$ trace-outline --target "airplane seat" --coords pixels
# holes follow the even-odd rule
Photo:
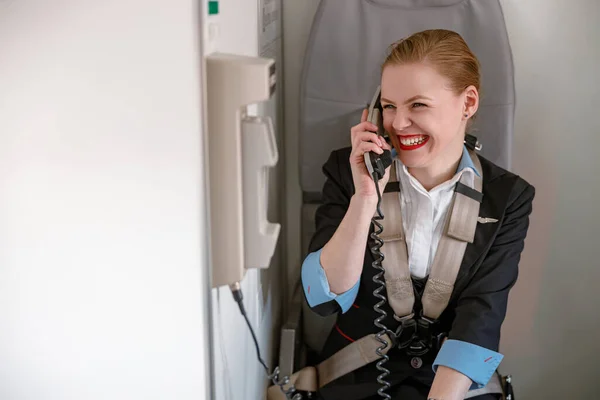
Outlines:
[[[359,0],[350,2],[343,0],[321,0],[312,25],[302,70],[299,125],[300,181],[303,193],[301,228],[302,259],[307,255],[308,244],[315,228],[314,215],[320,203],[320,195],[325,179],[321,169],[332,150],[350,145],[350,128],[360,121],[361,114],[379,83],[380,68],[390,44],[417,31],[437,28],[454,30],[460,34],[479,59],[482,73],[482,89],[480,95],[480,106],[470,131],[484,146],[480,154],[503,168],[510,169],[515,101],[513,61],[500,0]],[[324,318],[311,311],[303,296],[299,270],[294,272],[298,280],[287,320],[282,328],[279,364],[283,375],[288,375],[302,367],[308,351],[319,352],[336,321],[336,315]]]

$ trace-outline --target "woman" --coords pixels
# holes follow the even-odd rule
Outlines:
[[[334,151],[322,169],[327,178],[323,191],[323,202],[316,214],[316,230],[302,268],[304,293],[310,307],[321,315],[339,312],[336,326],[331,332],[317,361],[324,360],[358,339],[380,331],[372,322],[380,315],[372,309],[379,300],[372,294],[379,286],[372,281],[378,271],[372,267],[374,257],[370,250],[373,243],[369,238],[378,201],[375,183],[367,171],[363,156],[365,152],[383,153],[383,149],[395,150],[395,168],[400,188],[400,201],[410,271],[415,288],[420,288],[429,275],[457,181],[473,180],[479,173],[464,144],[466,131],[479,106],[480,76],[479,63],[459,34],[445,30],[427,30],[413,35],[393,45],[382,67],[381,100],[384,127],[391,140],[391,146],[376,133],[378,127],[367,121],[367,110],[363,111],[361,122],[351,129],[352,147]],[[456,400],[464,398],[468,390],[485,386],[503,357],[498,352],[501,325],[505,316],[509,291],[517,279],[519,261],[527,232],[535,189],[523,179],[480,157],[476,164],[481,164],[483,194],[474,241],[467,246],[449,303],[437,321],[435,335],[444,339],[419,358],[396,346],[388,352],[389,360],[384,365],[391,373],[385,378],[392,386],[384,391],[394,399],[423,399]],[[373,362],[345,375],[321,388],[318,395],[324,399],[379,399],[377,378],[381,373]],[[387,303],[383,308],[388,316],[382,321],[393,332],[399,325]],[[389,180],[391,168],[387,168],[385,175],[379,183],[381,193]],[[499,398],[492,393],[473,398],[488,400]]]

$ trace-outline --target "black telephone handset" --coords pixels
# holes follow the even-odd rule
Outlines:
[[[381,155],[374,152],[370,152],[364,153],[364,157],[365,163],[371,177],[373,177],[375,181],[382,179],[385,173],[386,168],[390,166],[392,162],[391,151],[385,149]],[[382,117],[382,109],[380,99],[380,87],[379,85],[369,106],[367,120],[378,127],[378,135],[384,137],[384,131]]]

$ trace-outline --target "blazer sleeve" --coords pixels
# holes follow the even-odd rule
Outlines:
[[[353,189],[348,184],[352,185],[351,174],[347,171],[348,167],[341,159],[344,154],[340,151],[333,151],[323,166],[322,170],[326,178],[322,192],[322,203],[317,209],[315,215],[315,231],[309,244],[308,253],[314,252],[324,247],[327,242],[331,239],[344,217],[349,207]]]
[[[532,211],[532,205],[535,194],[535,188],[520,178],[513,188],[510,198],[501,226],[497,235],[482,263],[463,292],[459,295],[455,312],[455,318],[448,339],[452,339],[466,342],[494,351],[498,351],[501,327],[506,313],[509,292],[516,282],[518,275],[518,267],[529,225],[529,217]]]
[[[316,261],[311,259],[320,254],[321,250],[333,236],[344,217],[348,209],[353,190],[353,185],[348,162],[344,162],[343,158],[347,152],[342,149],[332,152],[322,169],[326,179],[322,192],[322,203],[315,212],[315,230],[308,247],[308,255],[303,264],[302,271],[302,280],[304,296],[312,310],[322,316],[330,315],[341,311],[345,312],[343,305],[348,302],[351,304],[358,290],[358,282],[349,292],[336,296],[329,292],[328,283],[320,281],[327,280],[323,273],[320,279],[313,270],[322,268]],[[323,287],[321,295],[316,294],[316,289]],[[310,292],[309,285],[313,282],[312,292]],[[345,299],[345,297],[352,297],[352,299]],[[320,285],[314,283],[318,281]]]

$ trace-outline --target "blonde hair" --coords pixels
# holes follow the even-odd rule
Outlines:
[[[462,37],[457,32],[441,29],[433,29],[419,32],[392,44],[389,49],[389,53],[382,66],[382,70],[389,65],[416,63],[425,63],[430,65],[439,73],[450,81],[451,88],[457,95],[461,93],[468,87],[472,85],[480,92],[480,64],[477,58],[472,52]]]

